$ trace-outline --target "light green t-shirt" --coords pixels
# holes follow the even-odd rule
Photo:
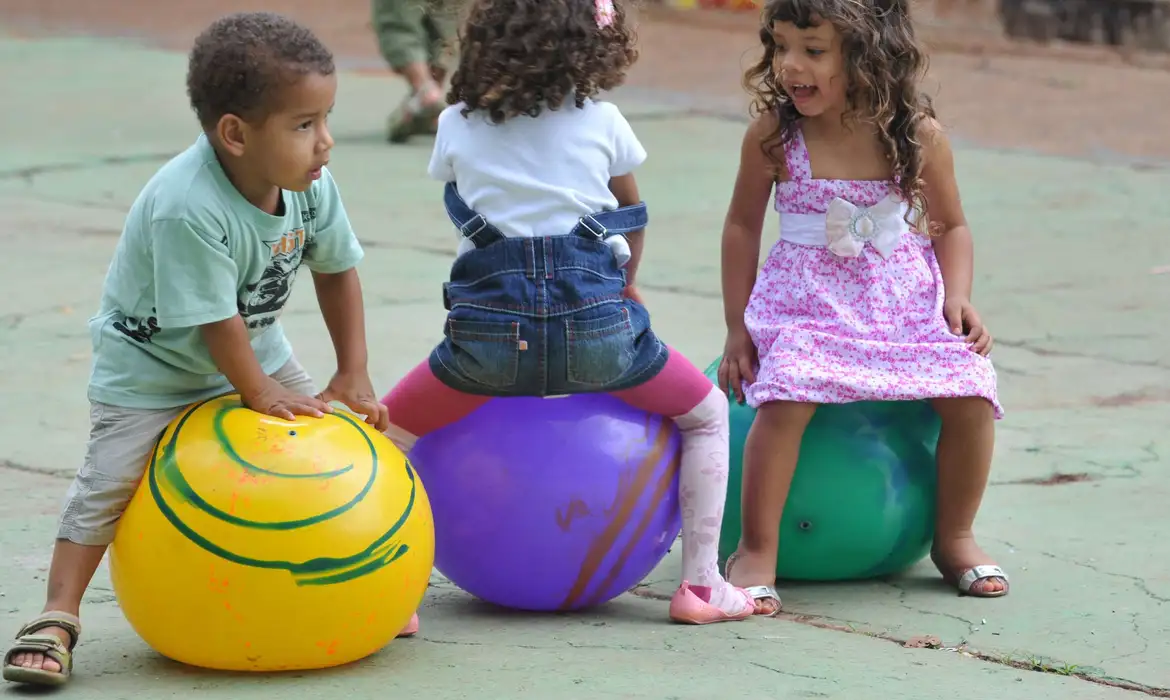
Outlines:
[[[195,402],[232,390],[229,381],[219,372],[203,340],[199,326],[227,319],[239,312],[247,326],[255,354],[265,373],[272,374],[290,359],[293,353],[278,320],[302,262],[317,273],[338,273],[354,267],[364,256],[328,169],[303,193],[283,191],[283,216],[272,216],[251,205],[228,180],[206,136],[201,134],[195,143],[160,169],[144,188],[132,206],[106,276],[99,311],[89,322],[94,356],[89,389],[90,400],[131,408],[171,408]]]

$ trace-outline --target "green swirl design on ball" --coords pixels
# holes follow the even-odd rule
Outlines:
[[[320,523],[339,516],[350,510],[368,494],[376,480],[380,464],[375,446],[355,418],[341,411],[333,414],[357,430],[368,448],[372,466],[369,478],[361,490],[349,501],[324,513],[297,520],[265,522],[238,517],[213,506],[197,493],[183,475],[177,457],[177,443],[187,420],[203,406],[218,399],[210,399],[193,406],[180,418],[169,439],[153,453],[148,471],[148,484],[153,500],[165,518],[192,543],[210,553],[237,564],[261,569],[283,569],[291,574],[298,585],[328,585],[349,581],[382,569],[405,555],[410,547],[394,539],[410,517],[417,497],[417,480],[409,461],[404,464],[411,488],[409,498],[403,511],[390,528],[361,551],[345,557],[321,557],[300,562],[259,559],[238,554],[198,533],[181,519],[163,495],[164,488],[204,513],[225,523],[253,530],[274,531],[290,531]],[[299,479],[329,479],[351,471],[353,465],[322,473],[286,475],[261,468],[243,459],[233,447],[223,427],[225,417],[235,410],[246,410],[240,401],[227,401],[216,410],[213,426],[217,441],[228,456],[245,471],[274,478]]]

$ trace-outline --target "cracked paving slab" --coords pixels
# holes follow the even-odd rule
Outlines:
[[[948,649],[963,645],[1001,660],[1029,660],[1169,689],[1170,555],[1164,535],[1170,475],[1165,466],[1170,398],[1170,330],[1161,320],[1170,293],[1165,248],[1153,245],[1170,215],[1170,173],[959,147],[956,166],[977,240],[977,303],[1001,341],[995,355],[1008,417],[1001,423],[993,479],[978,526],[986,546],[1013,577],[1012,595],[996,601],[957,598],[925,563],[897,579],[826,586],[782,586],[787,609],[832,630],[780,619],[696,629],[663,625],[665,603],[645,596],[669,594],[678,562],[669,557],[640,592],[586,615],[533,617],[492,613],[439,579],[427,597],[423,638],[393,645],[367,662],[333,672],[262,678],[201,673],[165,662],[146,649],[121,618],[103,571],[90,597],[77,680],[85,698],[167,697],[197,688],[222,698],[427,690],[428,697],[712,697],[729,688],[780,697],[937,697],[967,687],[996,698],[1113,698],[1134,693],[936,650],[904,649],[867,633],[899,640],[934,634]],[[40,605],[57,507],[85,444],[89,336],[85,322],[92,312],[127,207],[161,160],[189,144],[196,131],[182,91],[183,56],[96,40],[12,41],[0,38],[0,82],[19,109],[0,111],[0,131],[24,136],[0,150],[0,207],[4,208],[6,255],[0,259],[0,390],[6,399],[0,423],[0,625],[13,629]],[[424,178],[429,143],[391,149],[381,142],[382,119],[401,96],[399,84],[385,78],[345,74],[333,124],[338,143],[332,166],[368,255],[363,267],[375,384],[385,389],[426,354],[442,328],[438,291],[454,244],[435,185]],[[651,154],[639,182],[653,211],[642,281],[661,336],[702,366],[719,352],[723,342],[718,275],[718,240],[742,134],[741,123],[672,113],[631,93],[619,98]],[[322,381],[331,370],[331,349],[308,285],[299,285],[283,320],[303,362]]]

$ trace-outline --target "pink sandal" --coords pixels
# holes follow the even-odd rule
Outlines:
[[[709,602],[711,590],[709,587],[691,587],[688,581],[684,581],[671,599],[669,610],[670,619],[678,623],[699,625],[720,622],[745,620],[754,614],[755,606],[751,596],[743,588],[734,589],[744,597],[744,607],[736,613],[727,613]]]

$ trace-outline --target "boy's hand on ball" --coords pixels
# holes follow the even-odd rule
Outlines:
[[[270,378],[255,394],[241,396],[244,403],[250,410],[291,421],[298,415],[322,418],[325,413],[332,412],[332,408],[319,398],[296,393],[286,388],[277,381]]]
[[[367,373],[338,372],[332,379],[327,387],[318,397],[323,402],[338,401],[356,413],[364,415],[366,422],[380,432],[384,432],[389,426],[388,410],[377,398]]]

